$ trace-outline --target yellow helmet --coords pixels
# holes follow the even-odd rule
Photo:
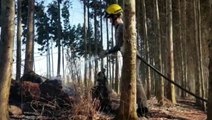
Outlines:
[[[106,10],[106,17],[110,17],[111,15],[115,15],[120,13],[124,11],[123,10],[120,5],[116,4],[112,4],[108,6]]]

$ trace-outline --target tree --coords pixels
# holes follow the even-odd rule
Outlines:
[[[84,0],[83,4],[84,2],[84,7],[83,5],[84,9],[84,13],[83,11],[84,15],[84,45],[85,49],[84,47],[85,51],[85,53],[84,60],[85,58],[84,69],[84,85],[86,89],[88,84],[87,77],[87,59],[88,61],[87,56],[88,51],[87,48],[87,42],[88,44],[87,37],[87,18],[86,14],[87,16],[86,11],[87,13],[86,9],[87,11],[86,6],[86,0]]]
[[[26,45],[25,60],[24,73],[26,73],[33,70],[34,58],[34,2],[36,1],[32,0],[29,0],[28,3],[28,15],[27,30],[27,38]]]
[[[16,80],[20,80],[21,72],[21,32],[22,34],[21,29],[22,31],[21,26],[21,10],[22,0],[18,0],[18,7],[17,22],[17,42],[16,57],[17,55],[16,60]]]
[[[211,93],[212,89],[212,38],[211,40],[212,36],[212,16],[206,18],[209,18],[207,19],[207,23],[206,25],[211,29],[207,29],[209,34],[207,35],[209,35],[207,41],[208,39],[209,44],[208,42],[209,50],[209,60],[210,58],[209,63],[209,81],[208,83],[209,87],[208,92],[208,96],[207,111],[207,120],[211,120],[212,118],[212,91]],[[212,12],[212,0],[209,0],[210,2],[209,1],[210,5],[209,3],[210,8],[209,9],[211,10],[207,10],[211,16]]]
[[[143,20],[142,25],[143,23],[143,28],[144,36],[143,34],[144,38],[145,44],[146,47],[145,47],[147,62],[150,63],[150,54],[149,56],[150,52],[150,49],[148,36],[147,32],[148,34],[147,26],[147,22],[146,9],[146,5],[145,0],[141,0],[142,5],[141,9],[142,7],[143,15]],[[150,96],[151,92],[151,76],[150,67],[148,67],[147,70],[147,77],[146,75],[147,79],[147,98],[149,99],[151,95]]]
[[[169,67],[168,65],[169,69],[168,67],[169,78],[172,80],[174,80],[174,56],[173,52],[174,54],[173,49],[173,27],[172,23],[173,25],[172,20],[173,20],[172,17],[172,0],[167,0],[168,14],[167,18],[168,20],[168,38],[167,38],[169,42],[169,46],[168,44],[169,48],[168,50],[169,52],[168,51],[169,56],[168,54],[169,58],[168,56],[169,60],[168,59]],[[169,98],[172,102],[173,103],[175,104],[176,103],[175,92],[175,88],[173,84],[169,83],[169,90],[170,90],[168,94],[168,100]]]
[[[209,55],[210,53],[209,58],[210,58],[209,67],[209,82],[208,97],[208,104],[207,109],[208,107],[207,112],[207,120],[211,120],[212,118],[212,91],[211,93],[212,89],[212,41],[210,38],[209,47]],[[210,18],[212,18],[211,16]]]
[[[15,1],[13,0],[1,0],[2,4],[1,5],[2,19],[1,23],[5,23],[3,24],[2,25],[1,37],[0,44],[0,48],[1,48],[0,53],[1,57],[0,62],[0,103],[0,119],[3,120],[9,120],[8,105],[9,98],[9,94],[11,82],[12,72],[13,54],[14,36],[15,24],[14,20],[15,12]]]
[[[159,13],[160,13],[159,11],[158,0],[155,0],[154,5],[155,5],[156,21],[157,24],[155,25],[157,25],[156,28],[157,28],[156,31],[157,36],[158,40],[158,60],[159,70],[162,71],[162,45],[161,34],[160,21],[160,17]],[[161,75],[159,81],[157,81],[158,85],[159,86],[155,86],[159,89],[156,89],[157,93],[156,92],[157,98],[158,100],[161,105],[165,104],[164,103],[164,81],[162,77]]]
[[[123,54],[123,63],[122,74],[121,91],[121,95],[119,113],[116,119],[123,120],[137,120],[136,107],[136,57],[137,53],[136,40],[136,28],[135,9],[135,0],[126,0],[125,3],[125,8],[124,13],[128,16],[125,16],[125,20],[124,39],[125,52]]]

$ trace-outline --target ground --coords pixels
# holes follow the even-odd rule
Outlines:
[[[178,103],[175,105],[172,104],[166,101],[164,105],[163,106],[159,106],[155,97],[154,97],[149,100],[148,101],[150,112],[147,118],[139,118],[139,120],[205,120],[207,119],[206,112],[204,112],[195,106],[194,101],[190,99],[183,100],[183,99],[178,100]],[[102,116],[100,117],[96,117],[97,119],[102,120],[112,120],[113,117],[109,116],[110,115],[105,115],[97,113],[99,114],[95,116]]]
[[[161,107],[159,106],[158,105],[155,98],[152,98],[152,99],[148,101],[150,105],[150,113],[149,120],[169,120],[173,119],[178,120],[206,120],[207,117],[205,112],[204,112],[196,107],[193,100],[184,100],[180,99],[176,105],[173,105],[168,103]]]

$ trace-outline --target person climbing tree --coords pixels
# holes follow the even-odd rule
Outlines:
[[[105,17],[109,19],[112,24],[115,28],[115,33],[116,45],[113,47],[111,49],[102,51],[99,56],[102,58],[108,55],[109,54],[114,53],[118,51],[120,51],[122,54],[123,55],[125,49],[124,42],[124,23],[122,17],[123,10],[121,6],[117,4],[111,4],[113,5],[109,5],[106,9],[106,13]],[[137,106],[138,104],[137,112],[138,116],[146,116],[146,115],[148,112],[147,103],[147,99],[142,83],[140,78],[139,77],[139,70],[141,61],[138,59],[140,55],[138,51],[137,52],[137,56],[136,63],[137,69],[136,67],[137,73],[137,79],[136,83],[137,95]]]

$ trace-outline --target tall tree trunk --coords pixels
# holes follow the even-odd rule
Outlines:
[[[27,24],[28,29],[26,46],[25,60],[24,73],[24,74],[30,72],[28,71],[33,71],[34,57],[34,2],[36,1],[32,0],[29,0],[28,3],[28,24],[27,22],[28,26]]]
[[[136,58],[137,54],[136,39],[136,28],[135,9],[135,0],[126,0],[125,3],[125,9],[124,11],[127,16],[125,16],[125,20],[124,41],[125,51],[123,54],[123,64],[122,75],[121,90],[121,94],[120,107],[118,116],[117,116],[119,120],[137,120],[136,107]]]
[[[198,20],[199,15],[198,17],[197,6],[197,1],[195,1],[193,2],[194,8],[194,19],[195,31],[194,35],[195,33],[195,41],[196,55],[197,61],[196,61],[197,63],[196,68],[197,66],[196,71],[197,69],[196,73],[197,71],[196,75],[196,79],[195,84],[196,82],[195,86],[196,84],[195,88],[196,94],[199,96],[201,96],[201,77],[200,72],[201,74],[200,63],[200,54],[199,50],[200,52],[199,43],[199,38],[200,34],[199,33],[199,27],[198,22],[199,18]],[[196,104],[200,106],[201,106],[201,99],[200,101],[197,97],[196,100]]]
[[[51,61],[52,74],[53,76],[54,74],[54,58],[53,60],[54,56],[53,49],[52,50],[53,46],[53,40],[51,40],[51,52],[50,50],[51,54],[50,56],[51,56],[52,63]]]
[[[181,15],[182,25],[181,30],[182,28],[182,52],[183,50],[182,55],[182,66],[183,76],[182,74],[183,78],[183,82],[182,84],[184,88],[186,88],[188,72],[187,65],[188,67],[187,62],[187,41],[186,37],[187,31],[187,26],[186,28],[187,24],[186,16],[187,14],[186,15],[187,5],[186,3],[188,2],[185,0],[183,0],[182,3],[182,11]],[[181,91],[182,97],[185,97],[186,95],[187,94],[183,91]]]
[[[89,60],[89,77],[88,86],[91,85],[92,75],[91,76],[92,72],[92,69],[91,56],[92,58],[91,53],[91,42],[88,41],[88,46]],[[90,21],[90,9],[88,8],[90,8],[89,4],[90,0],[87,0],[88,6],[87,6],[88,20],[88,32],[91,28],[89,27]]]
[[[168,69],[169,78],[172,80],[174,80],[174,58],[173,43],[173,27],[172,23],[173,25],[172,20],[173,22],[172,15],[172,0],[167,0],[168,9],[167,13],[168,11],[168,32],[167,30],[168,34],[169,48],[169,52],[168,54],[169,58],[168,60],[169,66],[168,65],[169,69],[168,67],[169,71]],[[175,104],[176,103],[175,92],[175,88],[173,84],[169,83],[169,86],[170,92],[167,97],[168,97],[168,100],[169,98],[172,102],[173,103]]]
[[[107,46],[107,50],[109,50],[109,30],[108,19],[106,19],[106,32]],[[108,55],[106,59],[108,60],[106,60],[107,62],[106,61],[107,67],[106,66],[107,69],[107,74],[105,75],[109,76],[109,58]],[[109,78],[109,77],[108,76],[108,78]]]
[[[150,52],[149,48],[150,50],[149,44],[147,32],[147,22],[146,13],[146,9],[145,0],[142,0],[141,4],[142,3],[143,18],[143,26],[144,24],[143,28],[144,30],[143,29],[144,33],[144,41],[146,41],[146,58],[148,63],[150,63],[150,57],[149,53],[150,55],[149,51]],[[147,70],[147,98],[149,99],[151,96],[151,76],[150,67],[148,67]]]
[[[18,8],[17,23],[17,42],[16,57],[16,80],[18,81],[20,80],[21,72],[21,35],[22,31],[21,27],[22,29],[21,22],[21,8],[22,0],[18,0]]]
[[[210,60],[209,67],[209,83],[208,98],[208,103],[207,106],[208,104],[207,109],[207,120],[211,120],[212,118],[212,91],[211,93],[212,89],[212,38],[209,44],[209,51],[210,57],[209,55]]]
[[[85,52],[85,57],[84,55],[85,60],[84,67],[84,85],[86,89],[88,84],[87,81],[87,59],[88,61],[87,56],[87,52],[88,54],[87,49],[87,21],[86,16],[87,18],[86,14],[87,16],[86,11],[86,1],[84,0],[84,38]]]
[[[181,84],[183,88],[186,88],[185,80],[185,76],[184,71],[185,73],[184,69],[185,71],[184,67],[185,63],[183,53],[184,52],[183,49],[183,44],[182,33],[183,35],[182,28],[182,12],[181,5],[184,3],[181,3],[181,0],[178,0],[178,7],[179,21],[179,34],[180,48],[180,59],[181,59],[180,63],[181,73],[180,71],[181,77],[178,78],[181,78]],[[183,99],[185,96],[185,92],[181,90],[180,92],[182,93],[180,94]]]
[[[96,2],[98,1],[94,0],[94,4],[93,2],[94,8],[94,32],[95,46],[95,51],[94,52],[96,56],[97,54],[97,48],[98,44],[97,46],[98,42],[97,33],[98,29],[97,16],[96,5],[97,7]],[[94,62],[96,63],[94,63],[95,69],[94,70],[96,74],[97,72],[98,68],[98,62],[96,58]],[[96,75],[95,73],[95,75],[94,84],[96,83]]]
[[[0,104],[0,120],[9,120],[9,115],[8,111],[9,105],[8,107],[9,97],[10,87],[11,83],[13,58],[13,54],[14,36],[15,24],[14,20],[15,12],[15,1],[13,0],[1,0],[2,4],[1,3],[2,20],[1,18],[3,24],[2,25],[1,37],[0,44],[0,52],[1,57],[0,64]]]
[[[104,16],[100,15],[100,35],[101,35],[100,39],[102,47],[103,50],[103,43],[104,45],[103,40],[103,21],[102,17]],[[102,57],[101,60],[101,69],[104,68],[104,62]],[[102,3],[102,0],[100,0],[100,3]]]
[[[57,76],[60,77],[61,76],[60,72],[61,66],[61,34],[62,30],[61,26],[60,13],[60,8],[61,0],[58,0],[58,12],[57,10],[58,14],[58,22],[57,20],[58,24],[57,22],[58,28],[57,35],[58,35],[57,39],[58,51],[58,56],[57,71]]]
[[[209,30],[208,34],[209,32],[209,38],[208,36],[209,40],[208,38],[209,44],[208,42],[209,50],[209,60],[210,58],[209,63],[209,81],[208,85],[209,83],[208,96],[207,111],[207,120],[212,120],[212,91],[211,93],[212,89],[212,16],[211,16],[210,16],[208,20],[208,24],[207,24],[210,29],[207,30]],[[209,14],[211,15],[212,14],[212,0],[210,0],[210,8],[209,12],[210,10]]]
[[[199,58],[200,56],[199,63],[200,61],[199,65],[200,64],[199,68],[200,66],[200,71],[199,75],[200,73],[201,85],[200,83],[201,87],[201,97],[204,98],[205,98],[205,81],[204,83],[205,79],[204,75],[203,71],[204,73],[203,66],[203,49],[202,45],[203,47],[202,42],[203,44],[202,40],[203,42],[202,35],[202,29],[201,31],[202,26],[201,17],[202,19],[200,4],[200,0],[197,0],[197,5],[198,21],[198,36],[199,34],[198,39],[198,41],[199,45],[198,43],[199,53]],[[202,100],[201,103],[202,101],[201,106],[203,110],[206,110],[206,105]]]
[[[157,25],[156,28],[157,26],[157,32],[156,32],[158,40],[158,49],[159,47],[158,52],[158,56],[159,58],[158,57],[159,63],[158,61],[159,66],[159,70],[162,72],[163,71],[162,68],[162,43],[161,34],[160,21],[160,17],[159,13],[160,13],[159,11],[158,0],[155,0],[154,4],[155,4],[156,21]],[[161,79],[159,80],[158,81],[158,89],[156,89],[158,93],[157,94],[157,98],[159,103],[162,105],[164,104],[164,80],[162,76],[158,77]]]

